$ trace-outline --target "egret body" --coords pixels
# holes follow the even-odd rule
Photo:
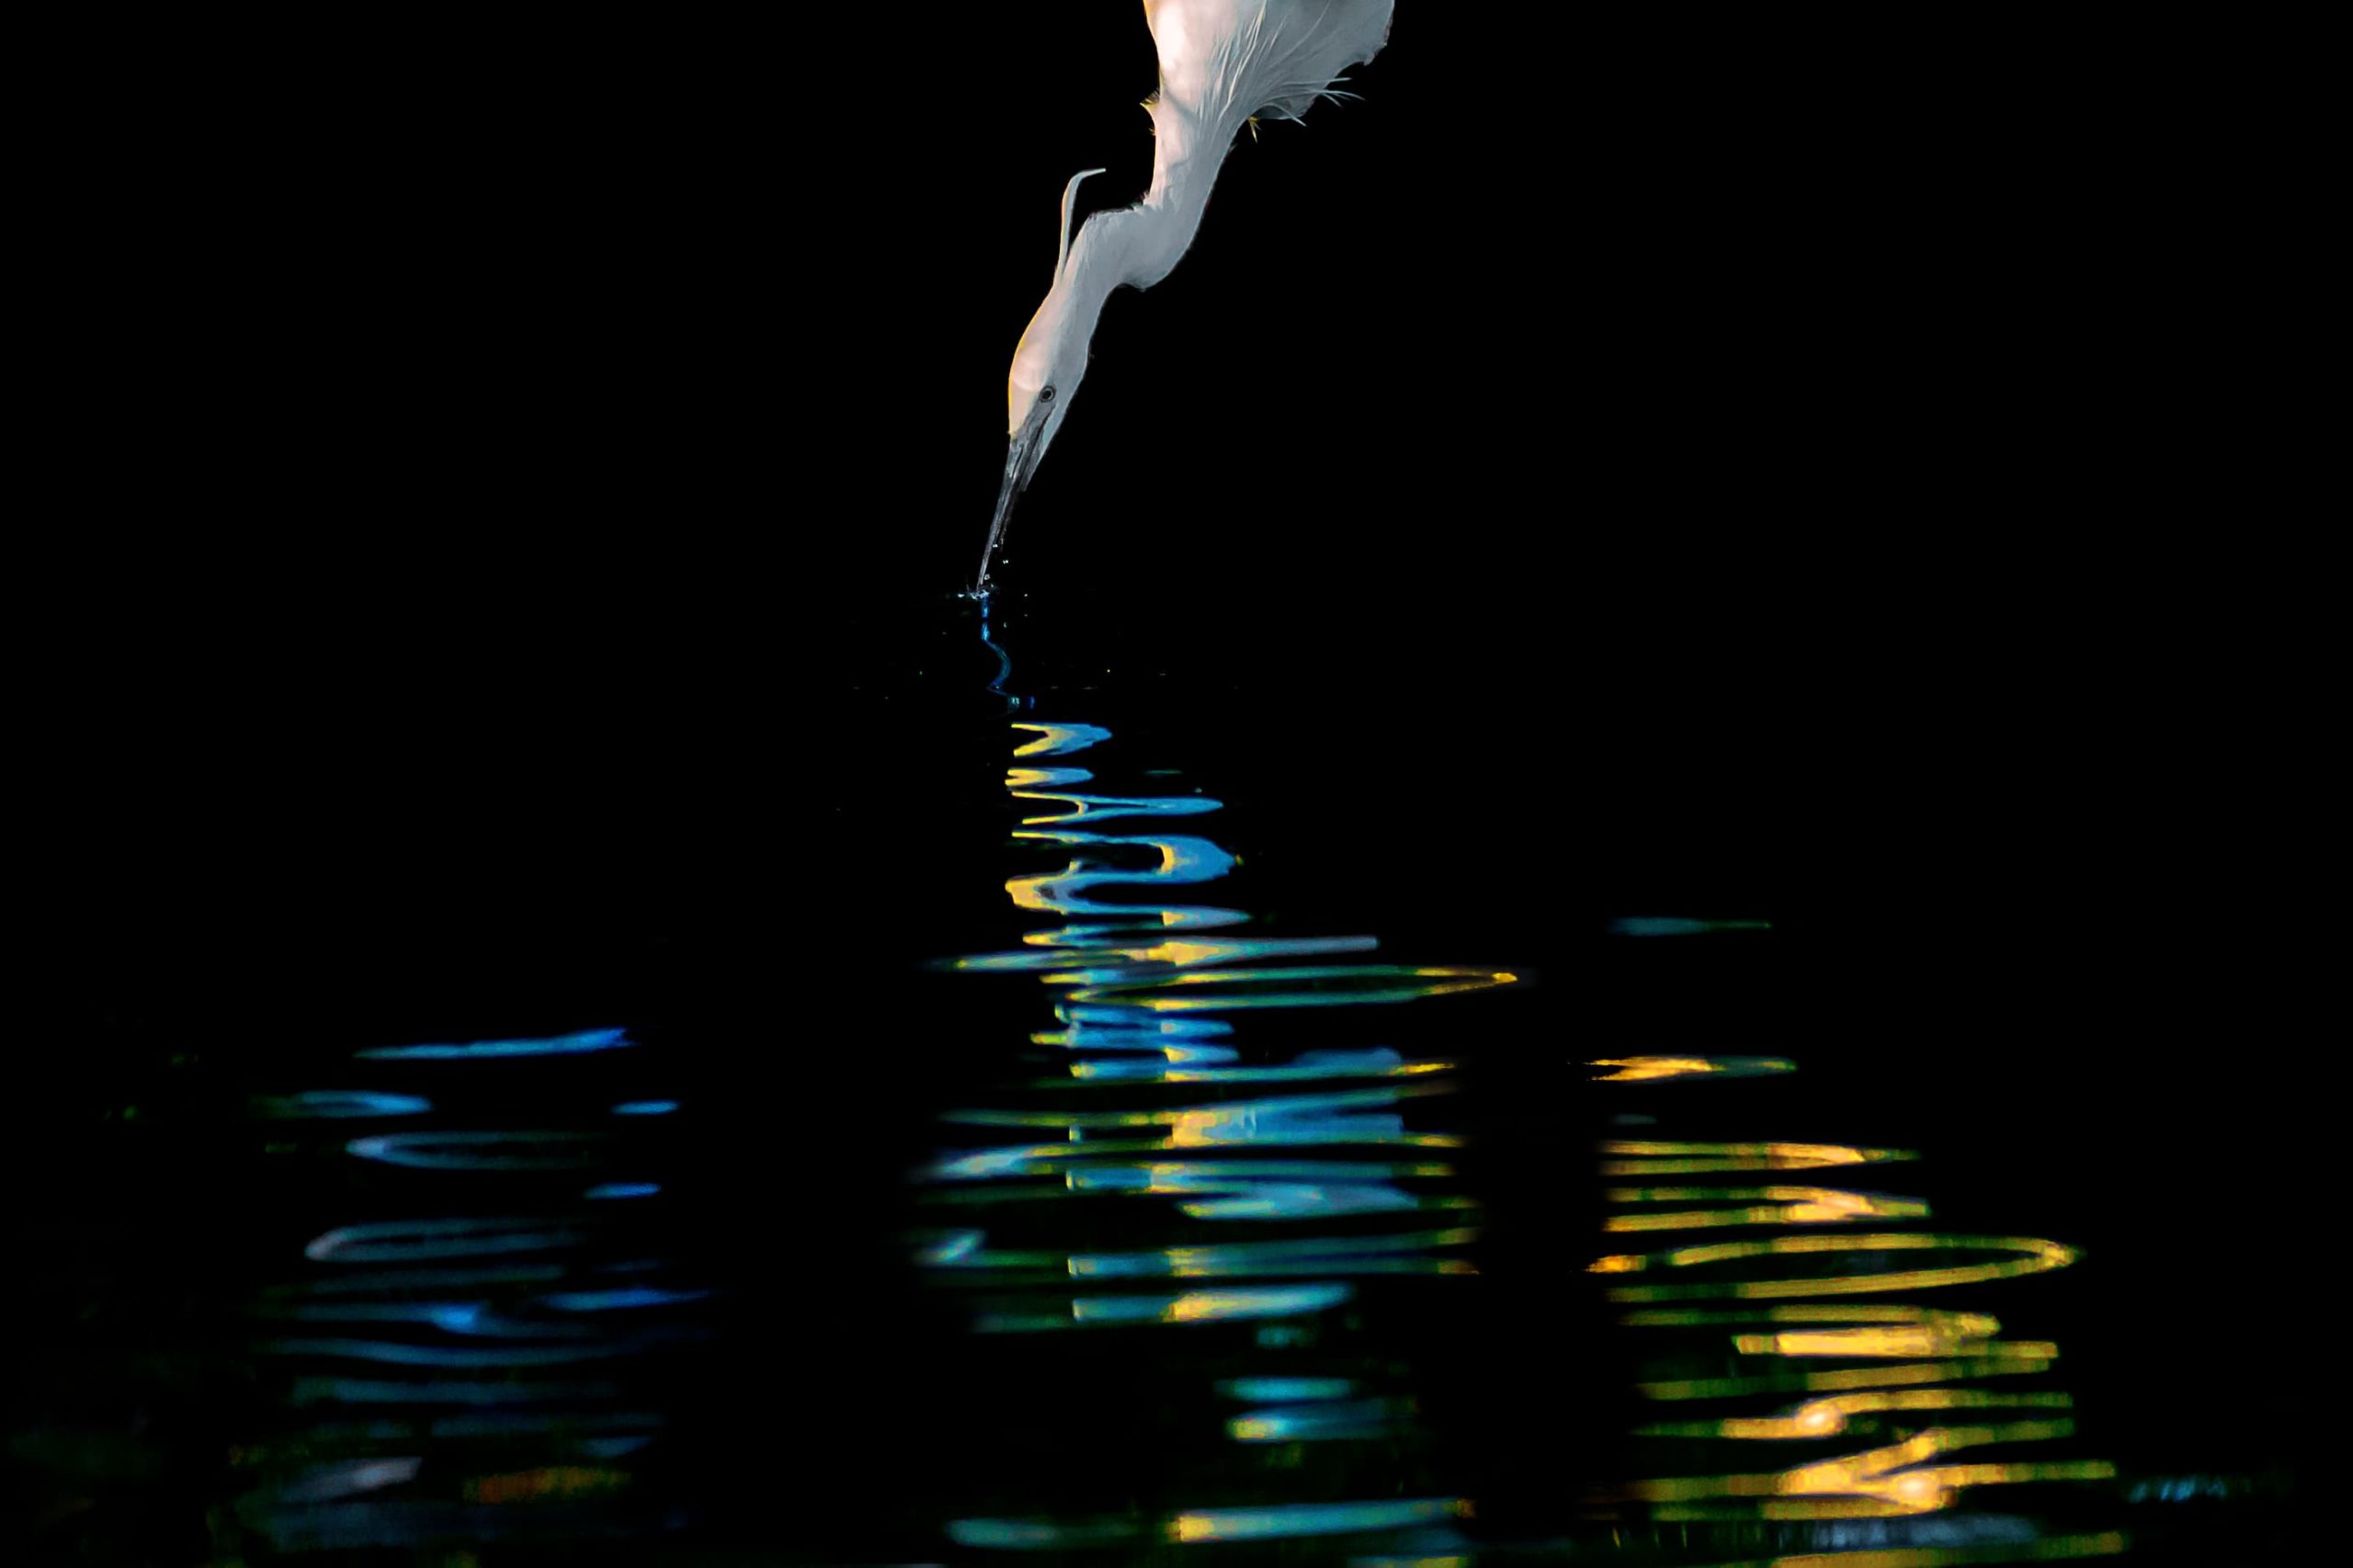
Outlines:
[[[1061,235],[1052,286],[1017,347],[1007,383],[1008,451],[1003,483],[973,593],[983,595],[1013,506],[1054,437],[1086,371],[1089,344],[1105,301],[1115,287],[1151,288],[1176,266],[1194,239],[1219,167],[1245,124],[1257,119],[1299,119],[1318,97],[1335,97],[1342,70],[1372,58],[1386,40],[1394,0],[1143,0],[1158,58],[1160,86],[1147,105],[1156,140],[1151,187],[1135,206],[1093,214],[1074,237],[1070,220],[1079,184],[1099,168],[1074,175],[1063,194]]]

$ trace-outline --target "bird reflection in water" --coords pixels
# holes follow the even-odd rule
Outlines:
[[[1448,1155],[1465,1141],[1445,1115],[1462,1060],[1327,1042],[1278,1056],[1241,1032],[1253,1010],[1392,1004],[1513,985],[1509,970],[1379,963],[1370,936],[1255,937],[1248,915],[1204,897],[1236,862],[1193,824],[1222,808],[1208,796],[1102,790],[1086,767],[1114,741],[1103,726],[1032,721],[1017,705],[1008,792],[1021,815],[1017,845],[1069,852],[1060,868],[1022,872],[1006,884],[1014,907],[1060,921],[1025,933],[1017,949],[955,960],[963,972],[1027,975],[1051,991],[1055,1025],[1029,1036],[1043,1068],[1007,1083],[1003,1099],[949,1113],[965,1136],[919,1173],[934,1207],[1005,1222],[927,1233],[919,1259],[936,1278],[979,1291],[969,1323],[982,1335],[1031,1335],[1237,1324],[1261,1368],[1238,1373],[1232,1346],[1201,1358],[1229,1404],[1222,1436],[1245,1448],[1394,1441],[1419,1419],[1409,1369],[1379,1384],[1313,1356],[1319,1324],[1337,1311],[1378,1311],[1376,1289],[1476,1272],[1479,1208]],[[1977,1290],[2071,1267],[2076,1252],[2047,1238],[1933,1231],[1927,1199],[1881,1188],[1920,1157],[1903,1148],[1773,1139],[1707,1141],[1661,1135],[1608,1139],[1599,1150],[1608,1233],[1660,1237],[1661,1248],[1605,1253],[1589,1265],[1628,1341],[1563,1352],[1640,1359],[1636,1392],[1678,1416],[1642,1423],[1630,1437],[1681,1464],[1590,1492],[1584,1516],[1594,1535],[1513,1549],[1617,1546],[1657,1562],[1723,1562],[1771,1528],[1777,1562],[1896,1565],[2060,1560],[2121,1552],[2120,1532],[1975,1506],[1977,1496],[2112,1477],[2109,1462],[2073,1452],[2075,1396],[2048,1383],[2060,1350],[2051,1340],[2008,1337],[1992,1312],[1887,1297]],[[1123,1517],[967,1517],[949,1527],[956,1543],[1003,1550],[1142,1551],[1147,1544],[1317,1539],[1350,1561],[1471,1561],[1475,1507],[1468,1496],[1395,1499],[1370,1479],[1377,1465],[1353,1472],[1359,1504],[1273,1494],[1261,1507]],[[1689,1051],[1590,1058],[1598,1093],[1677,1095],[1688,1085],[1792,1077],[1788,1058]],[[1056,1232],[1098,1237],[1140,1202],[1204,1228],[1176,1244],[1119,1250],[1051,1240]],[[1768,922],[1647,916],[1614,922],[1615,937],[1719,943],[1760,940]],[[1220,1239],[1216,1232],[1270,1225],[1314,1232],[1269,1241]],[[1174,1291],[1149,1282],[1191,1278],[1217,1284]]]
[[[1209,900],[1236,858],[1193,824],[1223,809],[1210,796],[1099,787],[1093,767],[1114,741],[1103,725],[1036,720],[1017,705],[1006,791],[1019,816],[1017,847],[1062,853],[1062,864],[1010,876],[1005,889],[1015,911],[1050,917],[1008,949],[950,960],[962,973],[1023,975],[1048,989],[1052,1025],[1029,1035],[1032,1066],[1005,1081],[1000,1098],[947,1113],[954,1142],[918,1173],[928,1205],[964,1222],[918,1237],[917,1262],[941,1283],[975,1290],[968,1325],[982,1335],[1232,1332],[1195,1364],[1224,1406],[1205,1405],[1200,1436],[1297,1468],[1301,1445],[1414,1445],[1419,1407],[1406,1362],[1340,1375],[1318,1346],[1335,1312],[1379,1314],[1392,1290],[1436,1289],[1475,1273],[1478,1209],[1446,1153],[1464,1141],[1444,1119],[1460,1064],[1449,1056],[1417,1056],[1383,1044],[1286,1044],[1244,1020],[1321,1009],[1360,1028],[1374,1008],[1514,987],[1520,977],[1504,968],[1382,962],[1370,935],[1259,937],[1249,913]],[[1144,1515],[962,1517],[947,1526],[954,1543],[1003,1550],[1141,1551],[1157,1545],[1327,1541],[1348,1556],[1433,1562],[1468,1549],[1460,1529],[1472,1508],[1462,1496],[1398,1496],[1400,1470],[1376,1460],[1333,1482],[1261,1470],[1263,1502]],[[1058,1238],[1173,1233],[1165,1245],[1112,1247]],[[1359,1492],[1358,1501],[1333,1501],[1331,1484]]]

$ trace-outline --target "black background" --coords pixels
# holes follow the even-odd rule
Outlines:
[[[1033,690],[1117,685],[1251,757],[1254,822],[1297,882],[1347,881],[1360,835],[1415,824],[1431,936],[1543,966],[1633,893],[1768,907],[1808,938],[1849,1039],[1894,1019],[2006,1083],[1981,1179],[2060,1192],[2086,1221],[2121,1187],[2139,1218],[2114,1225],[2120,1297],[2181,1290],[2181,1311],[2119,1329],[2131,1356],[2165,1351],[2185,1319],[2226,1345],[2268,1322],[2216,1254],[2281,1267],[2288,1219],[2239,1195],[2292,1153],[2281,1105],[2311,1088],[2291,980],[2305,960],[2302,640],[2240,574],[2239,519],[2275,494],[2245,406],[2238,246],[2262,199],[2232,165],[2245,57],[2219,41],[2043,18],[1677,16],[1408,3],[1361,93],[1234,151],[1193,253],[1161,288],[1110,301],[1086,384],[1014,522],[999,624]],[[103,40],[57,64],[74,86],[53,323],[69,343],[39,423],[60,461],[16,594],[39,639],[21,673],[32,774],[45,990],[62,997],[52,1104],[87,1105],[192,1030],[382,1035],[696,1012],[808,1040],[870,1032],[910,894],[960,866],[976,907],[993,892],[993,773],[950,744],[988,673],[961,604],[1002,463],[1004,369],[1048,277],[1062,182],[1100,164],[1082,207],[1127,201],[1149,178],[1151,43],[1131,6],[871,7],[760,27],[394,22]],[[847,1131],[797,1153],[846,1196],[815,1223],[838,1246],[867,1245],[860,1182],[904,1151]],[[875,1094],[900,1069],[852,1051],[799,1051],[788,1070],[810,1098]],[[2286,1397],[2218,1352],[2151,1419]]]
[[[2252,460],[2222,239],[2261,197],[2230,163],[2239,58],[2222,41],[2086,27],[1563,17],[1553,7],[1409,7],[1351,103],[1235,152],[1194,254],[1160,289],[1110,301],[1086,386],[1017,520],[1006,581],[1031,656],[1099,642],[1208,690],[1262,689],[1307,754],[1392,747],[1399,718],[1479,733],[1491,777],[1536,781],[1559,756],[1708,807],[1676,814],[1727,856],[1802,853],[1809,882],[1880,869],[1892,838],[2001,903],[2040,877],[2052,905],[2114,911],[2141,903],[2101,878],[2199,876],[2199,790],[2266,727],[2295,630],[2263,615],[2229,540],[2278,480]],[[447,908],[441,879],[748,897],[726,869],[838,789],[827,731],[922,652],[971,572],[1001,461],[1004,365],[1043,286],[1062,181],[1100,163],[1087,202],[1124,201],[1149,176],[1150,41],[1128,6],[1045,6],[811,17],[768,30],[381,25],[119,40],[59,64],[75,83],[74,215],[53,236],[75,284],[54,312],[74,346],[41,416],[63,460],[18,593],[38,629],[26,706],[88,918],[175,920],[222,897],[298,907],[367,862],[379,921]]]

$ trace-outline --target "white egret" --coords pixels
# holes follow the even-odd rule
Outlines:
[[[1061,234],[1052,286],[1017,347],[1008,381],[1008,456],[974,595],[983,595],[1013,506],[1054,436],[1086,371],[1091,338],[1105,300],[1117,286],[1148,289],[1166,276],[1190,246],[1220,166],[1245,124],[1260,119],[1298,119],[1318,97],[1336,97],[1342,70],[1371,59],[1386,41],[1394,0],[1143,0],[1159,64],[1160,89],[1146,103],[1156,142],[1151,187],[1137,205],[1093,214],[1074,239],[1070,222],[1078,186],[1097,168],[1073,176],[1063,196]]]

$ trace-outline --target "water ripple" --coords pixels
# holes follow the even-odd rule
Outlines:
[[[1205,1415],[1200,1437],[1254,1451],[1380,1441],[1392,1453],[1427,1449],[1407,1368],[1376,1389],[1315,1371],[1313,1345],[1334,1313],[1381,1314],[1394,1291],[1445,1288],[1474,1276],[1478,1224],[1446,1221],[1478,1208],[1449,1161],[1395,1152],[1455,1149],[1466,1140],[1449,1116],[1459,1062],[1358,1039],[1390,1006],[1518,984],[1518,974],[1496,967],[1351,961],[1380,948],[1374,936],[1239,935],[1254,915],[1199,895],[1236,873],[1237,858],[1206,833],[1160,828],[1166,818],[1203,819],[1224,809],[1213,797],[1095,785],[1096,757],[1117,755],[1109,728],[1023,717],[1012,723],[1007,797],[1020,817],[1014,852],[1063,851],[1059,865],[1015,871],[1004,885],[1014,912],[1053,915],[1060,924],[1022,932],[1018,947],[948,960],[962,974],[1027,978],[1057,1026],[1029,1034],[1047,1070],[1006,1075],[996,1096],[949,1110],[944,1122],[965,1136],[916,1172],[926,1205],[987,1221],[912,1237],[915,1262],[938,1284],[979,1290],[967,1324],[983,1336],[1231,1330],[1240,1338],[1202,1364],[1201,1387],[1248,1405]],[[1460,1498],[1335,1504],[1303,1487],[1298,1496],[1182,1510],[1159,1518],[997,1517],[952,1520],[949,1538],[963,1547],[1058,1551],[1165,1543],[1346,1539],[1350,1552],[1411,1548],[1432,1527],[1469,1512]],[[1245,1032],[1241,1021],[1267,1011],[1320,1011],[1355,1037],[1293,1045]],[[1079,1236],[1170,1231],[1153,1245],[1082,1244]],[[1178,1291],[1148,1288],[1164,1280],[1218,1281]],[[1145,824],[1123,833],[1097,830],[1113,818]],[[1085,752],[1093,767],[1043,765]]]
[[[677,1508],[641,1482],[640,1466],[660,1462],[669,1426],[657,1406],[665,1358],[709,1335],[710,1287],[646,1253],[641,1208],[661,1209],[663,1150],[651,1140],[687,1108],[648,1081],[629,1099],[605,1092],[615,1053],[657,1074],[658,1052],[618,1027],[540,1037],[368,1047],[350,1053],[346,1083],[256,1096],[250,1111],[258,1121],[398,1118],[399,1130],[322,1143],[279,1145],[351,1214],[294,1248],[293,1265],[246,1303],[255,1346],[280,1393],[278,1420],[239,1444],[238,1523],[276,1553],[432,1548],[454,1542],[556,1541],[668,1533],[679,1524]],[[480,1074],[520,1070],[538,1075],[537,1104],[581,1106],[574,1125],[483,1126],[506,1114]],[[448,1213],[453,1178],[477,1213]]]

